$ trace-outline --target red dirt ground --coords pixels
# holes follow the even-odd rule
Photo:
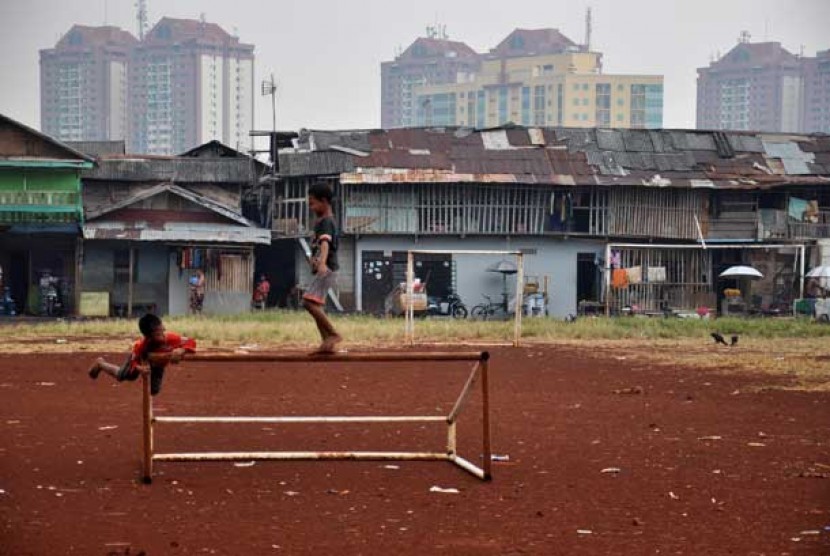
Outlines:
[[[96,383],[86,377],[87,355],[0,355],[0,553],[9,555],[348,554],[546,555],[551,554],[830,554],[830,396],[826,394],[752,389],[763,379],[586,357],[575,350],[538,348],[495,350],[492,361],[493,437],[494,453],[510,455],[510,463],[494,464],[494,481],[485,484],[444,462],[401,463],[396,470],[376,462],[261,462],[246,468],[227,463],[158,463],[153,485],[140,485],[140,384],[116,384],[103,375]],[[240,365],[230,369],[203,362],[169,370],[157,406],[158,414],[317,415],[446,413],[466,377],[466,364]],[[159,424],[157,450],[442,449],[444,434],[440,426],[190,425]],[[466,409],[459,432],[459,450],[470,459],[479,460],[478,398]],[[460,494],[430,493],[432,485],[459,488]],[[641,386],[642,394],[613,393]],[[618,474],[600,472],[609,466],[622,469]]]

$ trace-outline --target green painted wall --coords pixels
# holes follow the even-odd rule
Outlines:
[[[23,223],[69,223],[82,221],[83,213],[81,195],[81,182],[77,169],[0,169],[0,223],[6,224]]]

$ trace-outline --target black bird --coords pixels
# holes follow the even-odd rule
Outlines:
[[[716,332],[714,332],[710,335],[717,344],[728,345],[723,336]]]
[[[731,346],[735,346],[737,345],[739,340],[739,336],[737,335],[732,335],[731,340]]]

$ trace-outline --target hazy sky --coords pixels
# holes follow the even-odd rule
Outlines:
[[[711,54],[732,49],[741,30],[749,30],[753,40],[776,40],[793,52],[814,55],[817,50],[830,49],[830,0],[351,0],[270,0],[148,0],[151,27],[162,16],[197,18],[202,15],[255,46],[257,81],[274,71],[280,84],[277,119],[279,128],[363,128],[380,126],[380,62],[392,58],[397,47],[406,47],[436,19],[446,26],[451,39],[462,40],[480,52],[491,48],[515,28],[556,27],[578,43],[583,41],[585,6],[592,5],[594,16],[593,46],[604,53],[604,66],[607,73],[653,73],[665,75],[665,127],[694,127],[696,67],[708,65]],[[134,0],[0,0],[0,111],[33,126],[39,127],[39,94],[38,49],[51,47],[75,23],[91,25],[112,24],[136,33]],[[265,130],[271,127],[270,101],[256,96],[256,126]]]

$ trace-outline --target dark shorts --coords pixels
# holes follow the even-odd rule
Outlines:
[[[127,360],[120,367],[116,377],[119,382],[126,381],[136,381],[140,376],[140,371],[131,365],[132,356],[128,356]],[[150,379],[151,395],[155,396],[160,392],[164,374],[165,368],[160,366],[151,366],[150,371]]]
[[[328,290],[336,288],[337,282],[337,272],[331,271],[325,274],[316,274],[303,295],[303,299],[322,305],[326,304],[325,303]]]

